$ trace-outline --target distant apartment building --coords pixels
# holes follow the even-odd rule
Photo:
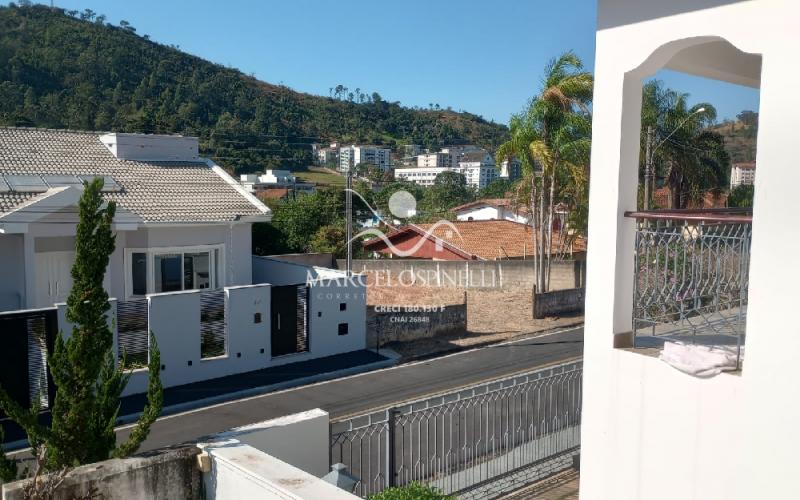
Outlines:
[[[382,171],[386,171],[390,169],[392,165],[390,149],[376,146],[366,146],[352,145],[339,148],[339,170],[345,172],[358,165],[364,163],[373,165],[377,167]]]
[[[442,173],[448,171],[458,172],[465,176],[467,185],[477,189],[483,188],[497,178],[497,171],[492,156],[483,150],[469,152],[461,156],[461,162],[455,167],[449,166],[442,155],[438,157],[440,166],[434,166],[433,155],[442,154],[438,153],[424,156],[431,157],[430,166],[423,166],[395,169],[395,179],[408,181],[424,186],[429,186],[433,185],[437,176]]]
[[[441,149],[441,152],[449,155],[450,161],[450,166],[457,167],[465,154],[470,152],[483,151],[482,149],[474,145],[458,145],[456,146],[448,146]]]
[[[754,185],[755,177],[756,162],[752,161],[753,162],[737,163],[732,165],[730,177],[730,188],[732,189],[741,185]]]
[[[442,152],[422,154],[417,156],[417,167],[426,167],[447,168],[452,166],[450,154]]]
[[[316,159],[317,164],[325,166],[337,163],[338,157],[338,149],[331,147],[324,148],[318,148],[315,153]]]
[[[485,151],[479,149],[464,153],[460,158],[458,165],[458,171],[465,175],[468,185],[481,189],[486,186],[498,177],[497,169],[492,155]]]
[[[510,160],[506,159],[501,163],[500,168],[499,177],[514,182],[522,177],[522,168],[521,163],[517,158],[513,158]]]
[[[423,146],[416,144],[402,145],[402,151],[403,157],[414,157],[420,155],[423,151]]]

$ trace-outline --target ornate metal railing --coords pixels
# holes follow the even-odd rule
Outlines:
[[[633,301],[633,331],[635,336],[688,335],[695,339],[702,336],[704,343],[734,344],[739,354],[744,341],[747,299],[752,217],[747,211],[724,209],[630,212],[625,215],[636,219],[634,296]]]
[[[512,490],[572,466],[573,458],[579,453],[582,386],[582,362],[574,362],[475,386],[463,390],[331,423],[330,463],[344,463],[351,474],[360,478],[355,493],[365,497],[391,486],[408,484],[413,481],[427,482],[446,493],[480,497]],[[496,486],[502,478],[502,489]]]

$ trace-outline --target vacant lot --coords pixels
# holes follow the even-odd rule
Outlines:
[[[308,167],[308,171],[299,171],[294,173],[299,181],[312,183],[320,185],[343,186],[346,181],[344,177],[326,169],[321,167]]]
[[[379,286],[369,280],[368,293],[368,306],[385,305],[395,305],[408,306],[460,304],[467,303],[467,331],[458,334],[442,336],[410,342],[396,343],[390,346],[405,356],[426,354],[449,349],[505,340],[518,336],[581,323],[583,319],[581,315],[573,315],[532,320],[532,297],[531,290],[519,288],[475,289],[411,286],[402,287],[393,282],[391,287],[384,283]]]

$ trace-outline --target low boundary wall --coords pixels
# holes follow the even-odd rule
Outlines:
[[[573,289],[558,290],[541,293],[535,293],[533,304],[533,318],[539,319],[560,314],[569,313],[583,312],[584,308],[585,294],[585,288],[575,288]]]
[[[424,338],[429,338],[450,333],[467,331],[467,303],[436,306],[370,306],[367,317],[367,347],[372,348],[377,346],[379,341],[381,346],[394,341],[409,341]]]

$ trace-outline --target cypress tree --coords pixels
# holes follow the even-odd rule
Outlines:
[[[51,411],[52,422],[49,428],[38,423],[38,406],[25,410],[0,387],[0,408],[26,431],[29,441],[37,456],[44,449],[45,467],[51,471],[107,459],[111,457],[124,457],[136,451],[148,434],[150,426],[160,414],[163,404],[163,393],[159,375],[161,358],[154,337],[150,334],[149,381],[146,405],[129,439],[118,446],[114,429],[118,414],[121,394],[127,383],[130,375],[117,366],[113,349],[113,334],[108,324],[109,298],[103,286],[104,275],[115,246],[115,236],[111,228],[116,208],[114,201],[104,204],[101,193],[103,180],[99,178],[86,185],[79,202],[79,220],[76,231],[76,256],[72,271],[73,286],[67,301],[66,319],[73,325],[71,336],[66,338],[61,331],[55,340],[53,352],[48,358],[48,365],[57,391]],[[0,465],[5,458],[0,449]]]

